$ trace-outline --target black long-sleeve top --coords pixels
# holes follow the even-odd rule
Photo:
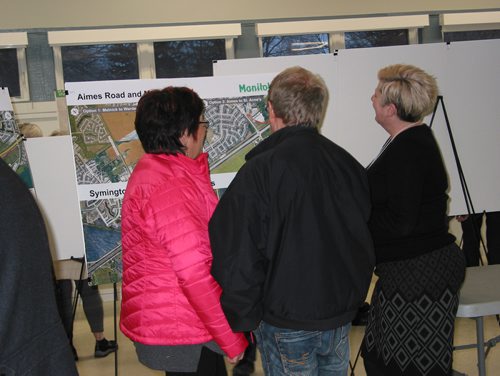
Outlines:
[[[455,239],[448,231],[447,210],[448,194],[448,178],[439,148],[430,128],[422,125],[410,128],[399,134],[387,147],[367,171],[371,190],[372,210],[369,224],[375,247],[377,263],[407,259],[427,253],[452,243]]]

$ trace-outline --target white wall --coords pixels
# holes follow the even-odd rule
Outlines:
[[[12,104],[15,114],[16,119],[18,124],[25,123],[35,123],[41,128],[44,136],[49,136],[54,131],[60,128],[58,116],[56,109],[56,101],[53,102],[13,102]]]

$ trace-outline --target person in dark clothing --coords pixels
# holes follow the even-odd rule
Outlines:
[[[451,375],[454,323],[458,305],[458,292],[465,276],[465,260],[452,235],[448,231],[447,200],[448,179],[439,148],[430,128],[423,124],[422,119],[432,111],[437,98],[438,90],[436,80],[421,69],[410,65],[394,65],[381,69],[378,74],[379,83],[372,97],[376,120],[390,135],[378,156],[367,169],[373,206],[369,225],[374,240],[377,263],[375,273],[378,278],[372,297],[370,315],[362,345],[362,354],[367,375],[428,375]]]
[[[346,151],[320,134],[318,130],[325,109],[328,93],[324,81],[318,76],[300,67],[288,68],[274,78],[270,86],[267,105],[272,134],[246,155],[246,162],[222,197],[209,223],[209,230],[213,253],[212,274],[222,287],[221,305],[234,331],[254,331],[266,375],[329,373],[333,375],[346,375],[350,356],[348,335],[352,321],[363,302],[371,280],[374,263],[373,247],[368,225],[370,202],[367,178],[363,167]]]
[[[22,181],[2,159],[0,159],[0,292],[0,375],[28,375],[35,376],[58,375],[70,376],[78,374],[69,343],[59,316],[56,302],[55,285],[51,256],[44,222],[34,198]]]
[[[487,260],[489,265],[500,264],[500,211],[492,211],[471,215],[472,216],[464,215],[457,216],[457,220],[461,222],[461,226],[463,233],[462,246],[468,266],[480,266],[480,250],[481,230],[483,221],[483,217],[485,217],[486,233],[486,246],[487,250],[486,254]]]

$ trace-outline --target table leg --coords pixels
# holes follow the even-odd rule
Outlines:
[[[475,317],[476,323],[477,345],[478,362],[479,376],[486,376],[485,365],[485,360],[484,337],[484,328],[483,317]]]

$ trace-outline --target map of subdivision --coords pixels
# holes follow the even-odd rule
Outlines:
[[[28,161],[26,150],[23,142],[23,138],[14,119],[14,115],[13,111],[0,111],[0,156],[21,178],[24,181],[28,188],[33,188],[33,183]]]
[[[135,105],[125,104],[74,105],[68,108],[73,140],[78,185],[126,182],[138,161],[144,152],[134,129]],[[270,133],[264,97],[260,95],[246,97],[205,99],[206,106],[205,115],[210,124],[205,147],[208,154],[211,173],[236,172],[244,162],[244,155]],[[105,198],[80,202],[81,207],[88,271],[93,283],[98,284],[121,281],[122,266],[121,261],[121,218],[120,214],[121,200],[113,198]],[[224,188],[217,193],[221,195]]]
[[[262,96],[247,96],[249,97],[209,99],[206,100],[205,116],[210,125],[204,150],[209,154],[209,163],[211,174],[230,172],[236,172],[244,164],[244,157],[252,148],[269,135],[270,129],[267,119],[268,118],[266,104]]]

